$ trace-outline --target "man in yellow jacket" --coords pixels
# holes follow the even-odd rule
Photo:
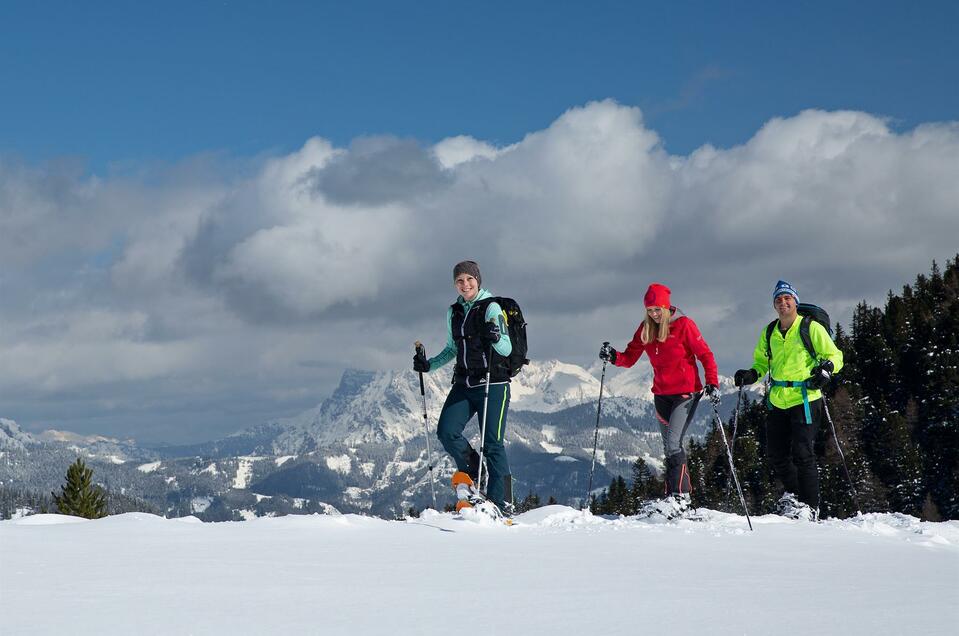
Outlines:
[[[814,520],[818,519],[819,485],[814,443],[823,413],[822,395],[820,390],[843,365],[843,356],[822,324],[798,313],[799,296],[795,288],[787,282],[780,280],[773,291],[773,306],[778,315],[770,330],[764,329],[754,351],[754,363],[751,368],[738,370],[734,377],[737,387],[753,383],[769,371],[770,387],[768,395],[767,452],[776,475],[782,482],[786,491],[779,503],[779,513],[794,517]],[[816,355],[812,356],[803,340],[805,336]]]

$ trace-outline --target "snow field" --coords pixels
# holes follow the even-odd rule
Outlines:
[[[352,515],[293,516],[204,525],[193,518],[170,520],[137,512],[90,522],[57,515],[39,515],[0,523],[0,609],[4,633],[191,634],[449,634],[467,625],[485,634],[867,634],[947,634],[959,621],[956,603],[959,566],[959,522],[926,523],[901,515],[867,515],[858,519],[811,524],[769,516],[754,518],[755,533],[748,532],[743,517],[708,511],[706,521],[657,522],[632,518],[602,518],[556,505],[519,515],[516,526],[474,522],[432,511],[404,522]]]

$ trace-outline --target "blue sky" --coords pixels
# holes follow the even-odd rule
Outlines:
[[[545,126],[570,107],[605,98],[640,107],[671,152],[685,154],[705,143],[726,147],[744,142],[770,117],[793,115],[806,108],[860,110],[891,118],[896,127],[952,119],[959,110],[957,73],[959,9],[955,3],[857,2],[799,3],[467,2],[228,2],[102,3],[48,2],[5,3],[0,14],[0,151],[37,162],[65,155],[86,159],[97,174],[142,162],[171,161],[212,150],[243,156],[294,149],[315,134],[344,145],[357,136],[384,133],[431,142],[462,133],[504,145]]]
[[[955,256],[959,197],[959,11],[950,3],[522,3],[7,2],[0,8],[0,414],[33,431],[55,428],[161,442],[202,441],[315,406],[331,393],[345,368],[406,369],[416,339],[432,352],[443,345],[445,307],[453,300],[451,265],[468,257],[479,261],[491,291],[519,299],[531,326],[532,357],[593,365],[601,341],[623,347],[643,315],[642,294],[651,281],[672,286],[675,303],[697,321],[727,377],[749,361],[758,332],[771,318],[771,290],[778,278],[787,280],[845,325],[860,300],[876,304],[932,264]]]

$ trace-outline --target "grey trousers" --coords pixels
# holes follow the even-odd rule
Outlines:
[[[665,482],[666,494],[687,494],[691,492],[691,482],[683,444],[684,437],[701,398],[702,393],[688,393],[675,395],[654,395],[654,404],[663,442],[665,461]]]

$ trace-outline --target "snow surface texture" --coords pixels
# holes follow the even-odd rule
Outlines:
[[[706,510],[706,521],[663,521],[597,517],[562,506],[547,506],[519,516],[516,526],[471,521],[432,511],[406,522],[339,514],[256,519],[252,521],[204,524],[191,517],[170,520],[136,512],[94,521],[56,515],[38,515],[0,523],[0,610],[4,633],[178,634],[452,634],[757,634],[948,634],[959,621],[956,601],[959,566],[959,522],[927,523],[899,514],[872,514],[849,520],[813,524],[769,516],[752,519],[757,531],[749,533],[743,517]]]

